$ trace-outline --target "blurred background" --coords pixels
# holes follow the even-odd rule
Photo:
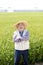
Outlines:
[[[43,11],[43,0],[0,0],[0,12],[8,12],[21,11]]]

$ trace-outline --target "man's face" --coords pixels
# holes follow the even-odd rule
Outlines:
[[[21,22],[18,27],[19,32],[20,31],[23,31],[25,28],[23,24]]]

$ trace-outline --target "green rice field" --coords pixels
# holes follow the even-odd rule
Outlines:
[[[13,33],[15,30],[14,24],[20,20],[26,20],[28,23],[28,28],[27,28],[30,33],[30,41],[29,39],[30,43],[29,56],[29,63],[42,62],[43,62],[43,12],[18,12],[8,13],[4,13],[6,12],[2,13],[0,11],[0,65],[13,65],[14,63],[14,50],[15,52],[14,48],[14,44],[12,39],[13,35]],[[21,59],[20,64],[22,61]]]

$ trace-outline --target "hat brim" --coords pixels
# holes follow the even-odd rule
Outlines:
[[[23,20],[24,21],[18,21],[15,25],[16,28],[20,27],[19,26],[19,24],[23,24],[26,29],[28,25],[28,22]]]

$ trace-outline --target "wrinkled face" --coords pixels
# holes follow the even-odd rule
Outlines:
[[[20,23],[18,26],[18,30],[21,31],[23,31],[25,29],[24,24]]]

